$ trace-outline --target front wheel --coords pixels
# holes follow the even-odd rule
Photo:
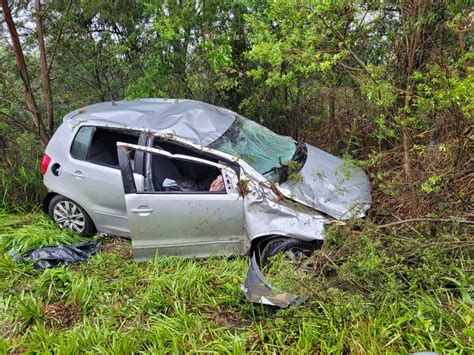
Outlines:
[[[271,240],[267,242],[265,246],[261,252],[261,256],[260,258],[262,267],[268,264],[270,260],[269,259],[279,253],[284,253],[293,258],[300,258],[304,256],[308,256],[315,250],[321,247],[321,242],[315,241],[309,242],[291,238],[278,237]]]
[[[48,209],[48,214],[60,228],[67,228],[74,232],[78,233],[84,236],[89,236],[93,234],[95,230],[94,224],[89,216],[81,206],[72,200],[60,195],[57,195],[51,199]]]

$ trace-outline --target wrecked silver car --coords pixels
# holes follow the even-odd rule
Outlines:
[[[68,114],[48,145],[42,167],[45,183],[49,191],[44,203],[45,209],[58,224],[83,234],[89,234],[97,231],[131,237],[134,257],[139,261],[162,255],[202,257],[236,254],[251,255],[250,269],[242,289],[250,301],[283,307],[302,302],[304,298],[291,294],[275,292],[260,272],[261,259],[278,252],[316,249],[324,238],[324,229],[332,221],[363,217],[371,203],[370,186],[366,174],[360,169],[334,156],[303,142],[297,143],[292,138],[278,135],[266,128],[229,110],[193,100],[140,99],[131,101],[106,102],[85,107]]]

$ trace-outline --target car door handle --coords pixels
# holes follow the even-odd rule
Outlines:
[[[129,212],[136,213],[150,213],[154,211],[153,209],[149,208],[134,208],[129,210],[131,211]]]
[[[82,172],[82,171],[77,170],[72,173],[72,174],[74,177],[79,178],[81,179],[85,177],[83,173]]]

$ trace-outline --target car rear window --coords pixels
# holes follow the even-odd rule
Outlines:
[[[89,146],[95,127],[86,126],[88,127],[81,127],[76,135],[71,147],[70,153],[73,158],[81,160],[86,160]]]

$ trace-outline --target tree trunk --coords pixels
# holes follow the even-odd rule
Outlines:
[[[25,60],[23,52],[16,28],[7,0],[0,0],[4,17],[8,27],[12,42],[12,48],[15,55],[17,67],[19,71],[23,84],[23,95],[31,116],[37,129],[39,137],[44,145],[46,146],[49,140],[49,138],[47,134],[31,89],[31,85]]]
[[[404,92],[404,97],[403,106],[401,114],[402,121],[403,163],[403,169],[407,180],[413,193],[415,193],[415,189],[412,171],[412,164],[410,158],[410,133],[408,115],[409,110],[413,93],[413,83],[412,76],[417,64],[417,57],[421,56],[423,40],[422,36],[423,26],[418,22],[426,16],[428,3],[427,0],[412,0],[408,1],[403,1],[400,8],[403,33],[405,44],[405,57],[403,70],[404,74],[404,83],[401,85]]]
[[[44,88],[45,102],[46,104],[48,121],[47,126],[47,130],[48,138],[52,136],[54,127],[53,104],[50,81],[49,77],[49,73],[45,50],[44,41],[44,37],[42,25],[41,12],[41,0],[35,0],[35,5],[36,29],[37,33],[39,50],[40,58],[40,70]]]

